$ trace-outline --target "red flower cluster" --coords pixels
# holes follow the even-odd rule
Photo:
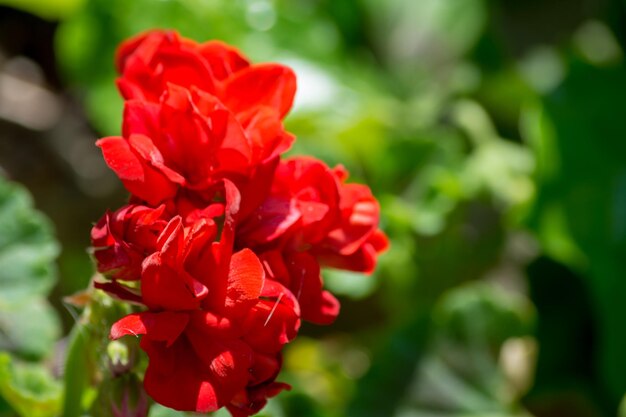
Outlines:
[[[280,155],[290,148],[295,136],[285,131],[282,121],[292,104],[296,86],[294,72],[278,64],[253,65],[235,49],[216,40],[199,45],[172,32],[153,31],[123,43],[116,56],[119,89],[126,100],[122,136],[102,138],[97,142],[109,167],[117,174],[132,195],[129,204],[112,213],[106,213],[94,227],[91,234],[97,266],[104,279],[94,285],[118,298],[146,306],[144,311],[121,318],[111,329],[111,338],[142,334],[140,345],[150,358],[144,382],[147,393],[158,402],[173,409],[207,412],[226,406],[234,417],[252,415],[262,408],[268,399],[289,386],[275,381],[281,367],[281,348],[296,336],[302,319],[321,324],[332,323],[339,311],[339,302],[323,287],[320,265],[371,273],[378,254],[387,247],[387,237],[378,229],[379,205],[366,186],[346,183],[347,173],[341,166],[333,169],[313,158],[296,158],[280,161]]]

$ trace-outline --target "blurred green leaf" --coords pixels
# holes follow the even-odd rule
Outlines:
[[[370,296],[377,286],[377,280],[373,277],[348,271],[334,270],[329,270],[324,272],[324,279],[325,287],[335,294],[338,295],[345,295],[355,299],[367,297],[369,294]]]
[[[530,409],[553,408],[555,402],[562,415],[577,417],[596,417],[614,414],[615,410],[611,407],[606,390],[602,388],[601,377],[597,371],[592,359],[597,347],[597,342],[594,337],[595,314],[590,292],[583,277],[577,274],[570,268],[545,256],[541,256],[530,263],[527,268],[529,291],[536,308],[538,317],[536,334],[539,350],[534,386],[526,397],[525,402]]]
[[[24,357],[34,359],[43,358],[48,354],[60,335],[60,323],[55,310],[43,299],[37,298],[21,305],[7,308],[0,311],[0,351],[15,352]]]
[[[0,310],[26,302],[37,296],[46,295],[55,283],[56,276],[54,261],[60,249],[54,239],[50,222],[41,214],[33,209],[32,199],[26,190],[20,186],[6,181],[0,178]]]
[[[456,344],[461,344],[467,347],[477,347],[494,353],[508,339],[512,337],[521,337],[532,333],[535,315],[534,309],[531,303],[521,295],[507,292],[485,283],[473,283],[450,291],[441,298],[434,310],[433,318],[438,336]]]
[[[425,0],[414,2],[407,2],[400,0],[383,2],[367,1],[371,18],[377,20],[378,39],[386,42],[380,47],[396,63],[413,59],[413,64],[432,68],[436,65],[459,57],[476,42],[486,23],[487,13],[483,0]]]
[[[31,197],[22,187],[0,179],[0,350],[6,351],[31,359],[39,359],[45,357],[51,350],[60,333],[60,323],[55,312],[44,298],[56,281],[56,268],[54,264],[59,248],[54,238],[51,225],[48,219],[34,209]]]
[[[531,334],[534,318],[534,311],[531,304],[521,296],[511,294],[481,283],[455,289],[445,294],[434,309],[431,343],[427,353],[421,362],[405,403],[396,416],[522,416],[529,415],[516,403],[522,393],[509,379],[500,365],[501,355],[515,355],[514,360],[519,360],[519,353],[514,349],[527,349],[529,345],[517,339],[517,344],[507,348],[505,342]],[[533,368],[534,364],[531,354],[524,366]]]
[[[405,395],[407,387],[413,376],[417,365],[422,357],[427,341],[428,330],[430,325],[430,318],[427,312],[420,311],[413,320],[402,327],[381,337],[383,345],[374,354],[372,358],[372,365],[367,374],[357,382],[357,391],[350,404],[346,416],[355,417],[366,417],[391,416],[396,411],[400,401]]]
[[[41,365],[27,364],[13,361],[7,353],[0,353],[0,394],[21,417],[52,417],[59,414],[62,392],[60,384],[51,377]]]
[[[540,133],[532,143],[539,160],[539,193],[531,223],[544,242],[556,241],[549,233],[560,233],[561,250],[570,256],[561,256],[561,260],[575,259],[568,264],[588,276],[587,284],[593,298],[598,322],[599,351],[595,355],[598,367],[614,410],[626,389],[626,363],[623,359],[623,353],[626,349],[626,335],[623,331],[623,324],[626,320],[626,304],[623,300],[626,289],[626,282],[622,278],[626,273],[623,254],[626,249],[626,143],[620,139],[626,137],[626,124],[615,122],[614,109],[620,107],[626,94],[626,70],[623,66],[612,68],[598,68],[572,59],[570,72],[561,85],[543,103],[545,114],[541,118],[535,117],[535,126],[527,130]],[[550,129],[545,129],[544,116],[549,122]],[[583,262],[576,261],[583,252]],[[556,155],[550,158],[547,152],[552,152]]]

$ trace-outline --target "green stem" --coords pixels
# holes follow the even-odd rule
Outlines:
[[[82,400],[84,392],[89,383],[89,379],[88,372],[89,368],[88,349],[88,329],[79,322],[74,327],[71,332],[66,358],[64,383],[65,383],[63,411],[62,417],[80,417],[82,414]]]

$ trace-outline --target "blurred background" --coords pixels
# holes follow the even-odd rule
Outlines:
[[[75,322],[76,311],[61,299],[86,287],[94,270],[87,251],[90,227],[106,209],[122,206],[128,196],[93,144],[98,137],[119,134],[123,103],[114,86],[113,52],[120,41],[148,28],[171,28],[199,41],[217,38],[237,46],[254,61],[279,61],[295,68],[299,93],[286,125],[299,139],[290,154],[310,153],[333,165],[341,162],[352,172],[352,180],[369,184],[382,204],[382,226],[393,242],[373,277],[326,270],[326,285],[342,299],[342,312],[336,324],[324,328],[305,324],[298,339],[287,347],[282,379],[294,387],[271,402],[261,414],[274,417],[554,417],[626,416],[626,404],[619,409],[626,390],[626,6],[624,0],[75,0],[0,0],[0,178],[0,286],[0,416],[49,417],[58,406],[60,389],[54,377],[59,343]],[[152,417],[183,415],[154,407]]]

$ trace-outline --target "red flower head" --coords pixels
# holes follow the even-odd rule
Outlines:
[[[144,306],[144,311],[126,316],[114,324],[109,335],[114,339],[127,335],[142,335],[140,345],[150,359],[144,378],[145,390],[155,401],[178,410],[208,412],[226,407],[234,417],[246,417],[257,413],[270,398],[289,386],[275,381],[281,367],[281,349],[296,336],[302,318],[321,325],[331,323],[339,312],[339,302],[323,286],[320,265],[371,273],[378,254],[387,247],[387,237],[378,229],[379,207],[367,186],[344,183],[348,173],[340,167],[333,169],[312,158],[296,158],[280,163],[280,157],[291,145],[295,137],[284,130],[282,120],[292,105],[296,78],[289,68],[275,64],[252,65],[235,49],[217,41],[199,44],[167,31],[152,31],[127,41],[119,49],[116,62],[119,73],[118,87],[126,100],[122,136],[98,140],[106,162],[132,194],[130,204],[114,213],[107,213],[92,230],[92,243],[100,277],[95,286],[117,297]]]
[[[277,169],[269,196],[244,222],[238,233],[239,245],[252,247],[263,253],[267,272],[275,279],[287,286],[298,298],[304,319],[321,324],[327,324],[333,321],[339,311],[339,304],[331,294],[322,290],[323,284],[320,274],[320,264],[355,271],[370,273],[374,270],[378,254],[388,247],[387,237],[378,229],[379,215],[379,206],[368,187],[357,184],[344,184],[348,174],[341,166],[332,170],[319,160],[299,157],[282,162]]]
[[[234,118],[245,132],[255,160],[266,160],[288,149],[295,138],[283,130],[282,120],[292,106],[296,88],[295,74],[290,68],[277,64],[261,64],[251,65],[239,51],[218,41],[199,44],[187,39],[181,39],[177,33],[169,31],[153,31],[136,37],[126,42],[119,48],[116,60],[118,70],[121,75],[118,80],[120,91],[126,100],[136,99],[145,102],[159,102],[165,92],[172,89],[173,84],[197,93],[198,89],[213,99],[197,104],[202,113],[203,107],[228,109],[228,118]],[[225,126],[223,122],[217,126]],[[229,120],[228,127],[233,123]]]
[[[145,262],[142,280],[142,292],[144,303],[153,311],[129,315],[117,322],[111,330],[111,338],[118,338],[128,334],[143,335],[140,346],[148,355],[150,361],[144,380],[146,392],[159,403],[175,409],[208,412],[233,403],[232,407],[240,407],[239,399],[256,394],[255,401],[262,403],[258,386],[272,384],[280,368],[280,351],[283,345],[294,338],[299,326],[299,308],[294,296],[278,283],[264,280],[264,271],[257,257],[248,248],[238,252],[228,259],[218,242],[211,242],[197,230],[191,232],[190,238],[185,241],[180,218],[174,218],[163,233],[161,249]],[[225,261],[228,265],[225,269],[220,263]],[[222,272],[228,273],[227,277],[219,276]]]
[[[313,247],[311,251],[323,265],[359,272],[372,273],[375,268],[378,254],[386,250],[389,245],[386,235],[378,228],[380,213],[379,205],[368,186],[360,184],[345,184],[348,174],[341,166],[333,171],[337,179],[339,194],[339,206],[340,214],[325,237]]]
[[[138,281],[141,276],[142,264],[145,258],[157,249],[157,240],[167,224],[164,205],[155,209],[139,205],[126,205],[114,213],[107,212],[92,229],[91,236],[94,257],[96,261],[98,272],[102,273],[108,280],[104,282],[100,280],[94,282],[94,286],[105,291],[118,298],[129,301],[140,302],[142,298],[134,286],[125,285],[120,281]]]
[[[293,136],[285,132],[279,119],[266,118],[260,126],[255,123],[244,125],[237,121],[232,112],[213,96],[194,87],[190,90],[170,84],[158,103],[130,100],[126,102],[122,137],[108,137],[98,141],[107,163],[116,173],[130,192],[141,200],[154,205],[175,197],[181,187],[198,194],[208,202],[211,198],[210,189],[223,178],[228,178],[242,185],[262,177],[267,165],[274,167],[274,160],[291,146]]]

